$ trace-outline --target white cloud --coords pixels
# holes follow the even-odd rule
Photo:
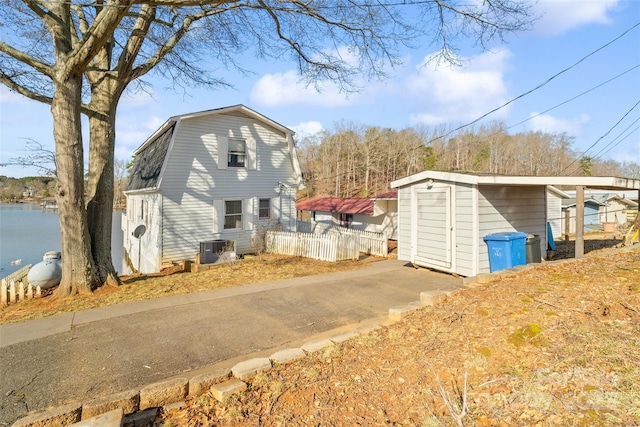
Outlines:
[[[139,90],[135,91],[128,88],[123,94],[120,100],[119,105],[121,107],[137,107],[151,104],[157,102],[154,98],[154,93],[148,91],[151,89]]]
[[[18,104],[25,104],[29,102],[34,102],[23,96],[15,92],[9,90],[6,86],[2,85],[0,88],[0,105],[5,105],[9,104],[13,105]]]
[[[316,121],[310,121],[306,122],[303,122],[293,126],[288,127],[296,133],[296,139],[300,140],[306,137],[311,137],[325,130],[323,126],[320,122]]]
[[[127,115],[119,114],[117,121],[115,158],[128,160],[136,149],[141,146],[144,141],[167,120],[154,116],[145,121],[141,121],[139,117]]]
[[[552,35],[561,34],[582,25],[594,23],[605,24],[610,22],[609,12],[616,8],[620,4],[620,0],[539,0],[535,6],[537,14],[542,16],[534,25],[534,30],[539,33],[546,35]]]
[[[326,82],[318,83],[318,89],[312,85],[306,85],[303,81],[301,76],[293,70],[282,73],[267,74],[260,78],[251,91],[250,98],[252,103],[264,107],[312,106],[332,107],[345,106],[354,103],[357,97],[348,97],[344,94],[340,92],[338,85],[330,82]]]
[[[561,119],[547,114],[537,115],[539,114],[534,112],[530,114],[531,120],[529,120],[527,125],[530,130],[552,133],[566,133],[572,136],[577,136],[581,135],[583,127],[592,119],[587,114],[583,114],[576,118],[572,119]]]
[[[460,58],[464,66],[458,67],[448,64],[439,66],[432,60],[432,56],[426,57],[420,65],[417,76],[408,79],[407,88],[413,99],[418,100],[420,112],[415,113],[410,117],[413,124],[423,123],[430,125],[473,120],[504,103],[509,99],[508,89],[504,79],[504,73],[511,55],[510,51],[503,49],[493,52],[487,52],[472,58]],[[508,109],[504,108],[488,117],[493,120],[507,117]]]

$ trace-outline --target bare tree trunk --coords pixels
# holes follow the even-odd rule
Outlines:
[[[91,243],[84,200],[84,165],[80,115],[82,80],[81,76],[70,76],[57,82],[51,106],[52,113],[58,175],[57,199],[59,210],[62,252],[62,280],[59,287],[55,292],[56,298],[83,293],[89,293],[100,284],[91,252]]]
[[[120,94],[115,95],[106,87],[101,91],[99,87],[93,86],[91,108],[98,113],[89,119],[91,144],[89,154],[89,175],[88,179],[87,204],[88,227],[92,238],[92,243],[91,247],[99,278],[102,284],[117,285],[121,283],[118,274],[113,265],[111,251],[114,181],[115,115],[115,110]],[[100,83],[104,85],[109,83]]]

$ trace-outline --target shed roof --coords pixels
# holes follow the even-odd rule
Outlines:
[[[396,188],[431,179],[436,180],[470,184],[475,185],[518,185],[523,186],[542,185],[565,186],[582,186],[593,188],[617,190],[619,189],[640,190],[640,180],[626,178],[612,177],[577,176],[523,176],[479,174],[470,174],[454,172],[424,171],[392,182],[391,187]]]
[[[565,208],[574,207],[576,204],[576,198],[568,198],[562,200],[562,207]],[[584,203],[587,204],[591,204],[599,206],[604,206],[604,203],[603,203],[598,200],[594,198],[590,197],[591,198],[585,198]]]
[[[388,192],[380,194],[374,197],[373,198],[373,199],[378,200],[390,200],[397,199],[398,195],[398,191],[397,190],[393,190]]]
[[[328,197],[322,197],[320,198],[316,198],[297,203],[297,209],[300,210],[310,211],[331,212],[339,213],[354,214],[373,215],[374,209],[374,200],[367,198],[350,198]]]
[[[615,200],[622,204],[633,207],[636,207],[638,204],[632,200],[626,198],[619,194],[615,193],[598,193],[590,196],[594,199],[599,201],[603,205],[611,200]]]
[[[555,186],[550,185],[547,187],[547,191],[553,194],[562,199],[570,198],[572,196],[568,194],[568,193],[561,190],[555,187]]]

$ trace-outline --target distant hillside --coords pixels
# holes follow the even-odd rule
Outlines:
[[[53,197],[56,184],[56,179],[51,177],[33,177],[13,178],[4,176],[0,176],[0,199],[2,202],[21,201],[34,201],[49,197]]]

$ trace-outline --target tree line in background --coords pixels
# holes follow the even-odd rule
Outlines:
[[[393,180],[426,170],[479,172],[508,175],[553,176],[567,175],[590,176],[616,176],[640,179],[640,164],[633,162],[621,162],[584,157],[574,150],[572,138],[564,134],[532,132],[509,134],[500,123],[483,126],[446,138],[437,138],[448,131],[444,128],[429,129],[421,127],[398,130],[347,123],[340,123],[333,130],[297,141],[298,155],[303,171],[306,188],[301,195],[306,198],[321,196],[354,197],[371,197],[388,191]],[[51,162],[34,162],[31,154],[15,161],[25,166],[39,167],[46,177],[8,178],[0,175],[0,197],[2,201],[37,200],[54,196],[56,182],[53,171],[55,165]],[[113,205],[117,209],[125,209],[124,189],[128,178],[128,162],[120,159],[115,161]]]
[[[34,167],[45,176],[34,176],[18,178],[13,178],[0,175],[0,200],[3,202],[41,202],[43,198],[54,198],[57,184],[57,180],[55,176],[55,163],[46,163],[34,164],[31,160],[30,155],[15,159],[12,159],[13,164],[19,164],[28,167]],[[124,209],[126,203],[124,195],[124,191],[128,178],[128,162],[123,160],[117,159],[114,164],[114,182],[113,205],[114,209]]]
[[[368,127],[351,123],[341,123],[336,125],[334,130],[298,141],[297,146],[306,187],[304,198],[323,196],[352,197],[369,197],[389,191],[391,181],[426,170],[458,171],[512,175],[539,176],[619,176],[640,179],[640,165],[636,163],[605,160],[584,156],[573,148],[573,139],[565,134],[556,134],[536,132],[509,134],[502,123],[495,123],[468,130],[446,138],[438,137],[448,133],[445,128],[432,129],[421,127],[398,130],[376,127]]]

